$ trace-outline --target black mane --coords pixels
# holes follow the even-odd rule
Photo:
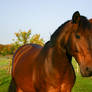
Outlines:
[[[55,43],[56,39],[57,38],[59,34],[62,30],[64,27],[70,20],[69,20],[64,23],[59,27],[58,28],[51,36],[50,40],[52,43],[53,45]]]
[[[51,36],[50,40],[46,42],[45,47],[44,45],[45,49],[47,47],[53,47],[55,44],[56,39],[61,31],[64,27],[70,20],[69,20],[64,23],[59,27],[58,26],[58,30],[57,28],[56,30]]]
[[[63,28],[69,21],[69,20],[64,23],[59,27],[58,28],[51,36],[51,40],[57,37],[60,32]]]

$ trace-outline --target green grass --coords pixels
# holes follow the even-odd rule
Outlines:
[[[9,60],[10,60],[8,56],[0,56],[0,92],[8,92],[8,89],[11,77],[10,78],[9,67]]]
[[[76,65],[78,65],[73,57],[72,62],[72,63],[74,67],[75,71],[76,71],[77,71],[77,67],[78,67],[78,73],[76,72],[76,81],[74,86],[72,90],[72,92],[92,92],[92,77],[82,77],[79,71],[80,71],[79,66]]]
[[[85,78],[80,76],[82,75],[77,74],[76,81],[74,86],[72,92],[92,92],[92,78]]]
[[[11,78],[9,71],[9,65],[10,63],[9,62],[11,57],[5,56],[0,56],[0,92],[8,92],[8,89]],[[80,73],[76,73],[76,77],[77,75],[76,80],[76,81],[74,86],[72,90],[72,92],[92,92],[92,78],[85,78],[81,77]],[[72,60],[73,62],[73,66],[75,67],[75,71],[76,71],[76,67],[77,69],[76,64],[76,63],[74,59]]]

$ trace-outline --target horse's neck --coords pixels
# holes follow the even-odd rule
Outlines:
[[[50,63],[57,65],[55,64],[61,64],[69,61],[70,62],[71,62],[71,58],[73,58],[69,55],[68,50],[70,50],[70,46],[69,48],[71,33],[73,31],[69,30],[71,31],[65,30],[61,32],[63,33],[57,37],[57,40],[54,40],[57,42],[54,42],[54,45],[52,39],[46,43],[44,48],[47,53],[47,58],[46,56],[47,61],[45,62],[49,63],[50,60]]]
[[[61,53],[65,52],[63,53],[67,53],[67,50],[71,51],[70,50],[71,40],[72,34],[72,30],[66,30],[62,31],[61,35],[58,36],[56,42],[56,44],[57,50],[61,52]]]
[[[66,53],[62,52],[60,52],[62,53],[58,52],[57,47],[53,46],[55,47],[49,47],[45,48],[45,52],[44,53],[45,57],[43,62],[44,62],[42,66],[45,67],[40,70],[43,71],[43,75],[45,75],[45,79],[47,80],[50,79],[50,82],[53,83],[53,77],[55,80],[58,76],[59,78],[61,73],[62,74],[66,71],[67,67],[66,69],[67,65],[69,65],[69,61],[67,55],[66,57]]]
[[[56,62],[58,61],[60,61],[60,62],[64,60],[68,60],[67,54],[66,51],[64,51],[63,49],[60,50],[60,49],[58,49],[56,46],[53,52],[54,53],[53,56],[55,58],[55,60],[57,60]],[[63,63],[63,62],[62,63]]]
[[[58,63],[62,65],[64,64],[62,63],[69,64],[67,62],[71,63],[72,56],[71,56],[69,52],[70,50],[70,44],[71,36],[71,32],[65,31],[66,32],[62,33],[62,36],[58,38],[56,43],[55,48],[53,52],[55,54],[53,56],[55,59],[54,58],[55,62],[54,60],[55,64],[59,64]]]
[[[45,63],[49,68],[53,68],[52,67],[60,65],[60,68],[62,64],[65,63],[67,63],[65,62],[69,60],[67,54],[64,52],[62,51],[61,53],[58,49],[57,51],[57,47],[51,47],[53,48],[49,48],[48,51],[47,55],[45,59]]]

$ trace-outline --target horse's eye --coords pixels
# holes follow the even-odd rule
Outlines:
[[[78,39],[80,39],[80,35],[77,34],[76,37]]]

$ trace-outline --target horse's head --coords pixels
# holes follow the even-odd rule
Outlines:
[[[88,77],[86,76],[92,76],[92,20],[89,20],[85,17],[80,15],[79,12],[75,12],[73,15],[72,20],[69,25],[71,26],[69,30],[71,30],[71,33],[69,37],[70,37],[68,43],[69,41],[69,50],[71,55],[74,56],[80,67],[80,69],[82,76]]]
[[[75,58],[78,63],[80,67],[81,73],[84,76],[91,76],[92,74],[92,20],[89,20],[85,17],[80,15],[80,14],[78,11],[74,13],[72,17],[72,20],[66,22],[62,25],[55,31],[51,37],[51,41],[53,45],[57,46],[57,47],[59,50],[59,52],[63,51],[64,53],[68,53],[68,55],[75,57]]]

